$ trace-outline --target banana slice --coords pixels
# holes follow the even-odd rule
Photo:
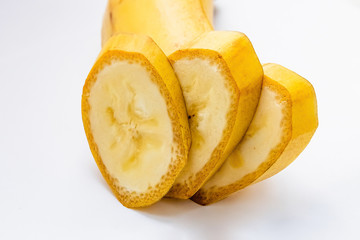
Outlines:
[[[191,47],[177,51],[169,56],[182,88],[187,108],[192,140],[188,162],[184,169],[166,196],[185,199],[192,196],[217,169],[227,157],[244,134],[253,116],[259,98],[263,74],[261,66],[250,42],[245,35],[237,32],[217,32],[213,31],[205,34],[191,44]]]
[[[295,73],[279,65],[273,64],[266,64],[264,67],[264,76],[263,87],[258,107],[253,120],[250,125],[243,139],[222,166],[192,198],[192,200],[200,204],[205,205],[218,201],[239,190],[249,185],[260,181],[270,177],[279,172],[291,163],[303,150],[309,142],[318,126],[316,97],[312,85],[306,80]]]
[[[110,39],[102,51],[87,79],[83,90],[82,107],[83,120],[86,133],[93,155],[104,177],[121,203],[127,207],[140,207],[149,205],[157,201],[166,194],[186,162],[190,143],[190,135],[187,120],[187,116],[183,98],[179,84],[167,58],[150,38],[144,36],[125,34],[120,34]]]

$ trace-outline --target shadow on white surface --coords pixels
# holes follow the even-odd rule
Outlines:
[[[260,205],[267,193],[265,185],[259,185],[255,188],[251,187],[238,192],[223,200],[207,206],[202,206],[195,203],[190,200],[182,200],[165,198],[150,207],[138,210],[137,211],[143,215],[162,224],[170,224],[176,229],[180,229],[185,232],[181,236],[187,239],[230,239],[231,228],[233,228],[235,223],[245,222],[254,217],[253,211],[255,207]],[[183,239],[179,236],[175,236],[175,239]]]
[[[196,211],[202,213],[211,214],[211,209],[216,209],[217,211],[220,207],[225,212],[229,209],[234,209],[233,207],[251,203],[259,199],[264,192],[262,190],[263,186],[258,186],[258,188],[251,188],[245,189],[234,194],[225,199],[207,206],[202,206],[190,200],[184,200],[169,198],[163,198],[157,203],[147,208],[139,209],[144,215],[152,216],[159,219],[164,218],[171,217],[177,215],[181,215]]]

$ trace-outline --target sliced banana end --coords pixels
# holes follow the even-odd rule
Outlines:
[[[291,105],[285,91],[278,86],[275,88],[264,80],[263,87],[257,110],[251,123],[243,139],[240,143],[227,159],[221,167],[191,199],[199,204],[206,205],[220,200],[226,197],[232,193],[249,185],[269,168],[280,155],[289,141],[291,136]]]
[[[176,110],[164,83],[156,71],[142,54],[117,51],[113,51],[100,57],[89,75],[84,87],[82,106],[83,120],[90,147],[100,170],[120,202],[127,207],[143,207],[154,203],[164,196],[185,164],[186,156],[182,141],[181,128],[177,120]]]
[[[236,92],[236,83],[223,71],[223,67],[217,55],[205,57],[203,53],[201,57],[184,57],[173,62],[174,69],[179,79],[187,107],[190,129],[192,137],[192,143],[189,154],[188,162],[179,176],[167,196],[184,199],[191,197],[201,186],[207,179],[221,159],[223,151],[230,134],[234,121],[238,99]],[[192,53],[185,56],[201,56]]]

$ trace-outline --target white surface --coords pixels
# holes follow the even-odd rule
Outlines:
[[[312,82],[317,92],[320,125],[316,134],[309,146],[293,164],[275,177],[246,189],[216,204],[206,207],[201,207],[190,201],[164,200],[149,208],[141,210],[133,210],[123,207],[112,194],[99,173],[88,148],[81,121],[80,102],[83,83],[100,49],[100,27],[106,1],[64,1],[0,1],[0,154],[0,239],[351,239],[359,239],[360,197],[359,189],[360,155],[358,151],[360,147],[360,81],[359,77],[360,55],[360,0],[249,1],[217,0],[216,28],[244,31],[251,40],[262,62],[277,62],[297,72]]]

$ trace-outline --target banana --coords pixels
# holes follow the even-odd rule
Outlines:
[[[166,196],[185,199],[191,197],[220,166],[242,137],[252,118],[260,95],[263,74],[262,67],[250,42],[244,34],[236,32],[214,31],[208,17],[212,17],[212,1],[206,0],[127,0],[117,1],[109,0],[103,23],[103,43],[110,36],[122,31],[146,34],[153,38],[168,56],[179,80],[185,98],[192,137],[192,144],[187,165]]]
[[[104,47],[87,78],[83,89],[82,104],[82,115],[85,130],[92,153],[101,172],[114,193],[121,203],[127,207],[141,207],[150,205],[162,198],[168,191],[183,168],[186,162],[191,140],[184,101],[179,84],[169,62],[164,54],[154,42],[147,36],[128,34],[119,34],[110,39]]]
[[[279,172],[291,163],[303,150],[307,145],[315,132],[318,125],[316,96],[313,87],[308,81],[291,71],[277,64],[266,64],[264,67],[264,76],[263,87],[258,107],[254,117],[243,139],[217,172],[207,182],[191,199],[197,203],[205,205],[218,201],[239,190],[254,183],[261,181],[274,175]]]
[[[246,36],[237,32],[213,31],[212,22],[213,5],[211,0],[124,0],[120,1],[109,0],[103,22],[102,35],[103,44],[112,36],[123,31],[149,35],[155,40],[168,57],[179,80],[185,100],[190,125],[192,145],[189,151],[188,163],[175,181],[166,196],[185,199],[193,196],[193,200],[201,204],[208,204],[219,200],[244,187],[273,175],[288,165],[303,149],[310,140],[317,126],[317,116],[310,114],[314,106],[310,104],[307,112],[313,117],[308,119],[313,125],[305,137],[296,136],[298,126],[293,122],[300,110],[292,106],[292,111],[291,127],[277,123],[281,119],[287,119],[279,109],[285,108],[286,102],[292,103],[292,99],[279,103],[278,93],[265,83],[262,97],[265,110],[261,111],[259,105],[258,116],[253,122],[241,144],[243,153],[238,150],[240,145],[230,154],[242,138],[252,119],[259,100],[262,83],[263,71],[252,45]],[[273,75],[275,83],[269,86],[281,85],[292,97],[298,97],[297,89],[307,89],[295,73],[276,65],[266,65],[268,80]],[[279,159],[272,155],[270,162],[268,154],[274,150],[279,144],[286,149]],[[262,149],[251,155],[253,143],[259,148],[259,139],[265,142]],[[282,136],[284,129],[291,129],[291,140]],[[257,165],[266,162],[269,168]],[[273,109],[274,114],[270,114],[266,107]],[[267,136],[273,140],[266,142]],[[315,95],[312,91],[314,101],[316,106]],[[274,105],[270,105],[269,101],[274,101]],[[227,169],[236,169],[233,173]],[[291,80],[284,80],[287,76]],[[277,130],[278,135],[272,133]],[[214,174],[220,168],[219,172]]]

